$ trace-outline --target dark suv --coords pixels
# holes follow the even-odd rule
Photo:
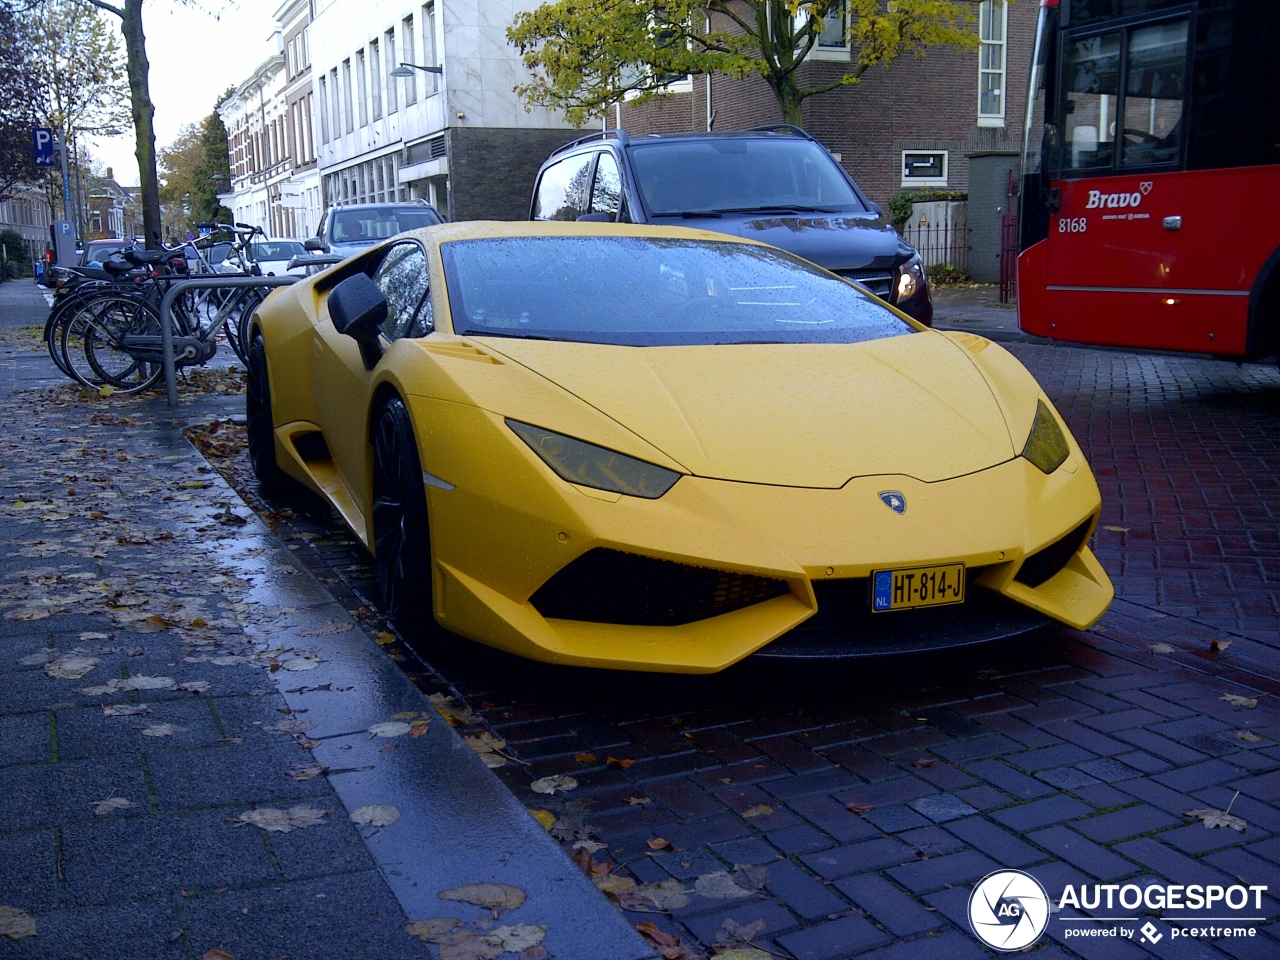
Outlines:
[[[721,133],[681,133],[630,138],[624,131],[608,131],[580,138],[554,151],[539,171],[529,217],[536,220],[594,220],[692,226],[757,240],[785,249],[859,284],[924,324],[931,324],[933,310],[924,268],[917,251],[901,238],[843,168],[821,144],[797,127],[782,126]]]

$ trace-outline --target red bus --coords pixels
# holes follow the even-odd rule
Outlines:
[[[1243,361],[1273,355],[1280,346],[1280,3],[1270,0],[1041,0],[1025,117],[1018,261],[1018,320],[1028,333],[1067,341],[1204,353]]]

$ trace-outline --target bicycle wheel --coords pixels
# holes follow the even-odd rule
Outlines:
[[[49,314],[44,327],[44,338],[51,359],[63,374],[74,379],[74,375],[62,352],[63,333],[66,327],[89,302],[102,296],[118,292],[118,289],[106,283],[94,281],[83,285],[57,301]]]
[[[252,288],[244,291],[238,291],[240,298],[235,310],[227,319],[226,326],[227,338],[237,356],[247,368],[250,360],[248,335],[250,322],[256,309],[263,301],[264,297],[261,291]]]
[[[91,374],[85,375],[83,366],[74,360],[76,352],[72,343],[64,343],[64,353],[71,363],[76,379],[91,386],[109,385],[119,392],[134,392],[152,387],[163,375],[163,365],[153,356],[157,352],[161,330],[158,316],[152,308],[136,299],[125,297],[105,297],[93,302],[80,316],[82,322],[69,325],[67,331],[68,339],[79,335],[79,351]],[[155,338],[150,346],[151,356],[140,360],[125,349],[125,338],[133,336]]]

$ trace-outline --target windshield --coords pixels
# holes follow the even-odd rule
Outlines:
[[[289,241],[271,241],[259,242],[252,244],[252,252],[255,260],[277,261],[290,259],[295,256],[302,255],[306,252],[301,242],[288,240]]]
[[[385,206],[333,211],[332,242],[341,243],[370,245],[404,232],[438,224],[442,221],[430,207],[409,207]]]
[[[831,156],[817,143],[798,139],[779,140],[726,138],[702,140],[674,140],[632,143],[630,151],[640,195],[651,216],[679,216],[691,214],[786,210],[855,213],[868,211]]]
[[[914,330],[873,297],[807,262],[776,249],[744,243],[658,238],[592,236],[503,238],[449,242],[441,247],[455,332],[461,335],[496,336],[638,346],[758,343],[852,343],[910,333]]]

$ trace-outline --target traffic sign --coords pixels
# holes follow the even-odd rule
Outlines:
[[[41,127],[34,127],[32,131],[33,148],[36,165],[42,167],[50,167],[55,166],[55,159],[54,155],[56,143],[52,129]]]

